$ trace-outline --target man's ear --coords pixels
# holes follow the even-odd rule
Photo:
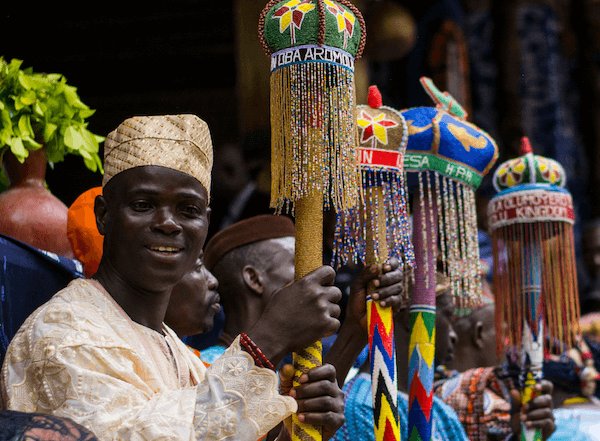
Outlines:
[[[209,226],[210,224],[212,210],[209,206],[206,211],[207,215],[207,219]]]
[[[94,204],[94,211],[97,227],[100,234],[104,236],[105,234],[106,228],[107,208],[107,204],[106,200],[102,195],[98,195],[95,199]]]
[[[251,265],[246,265],[242,270],[242,277],[245,284],[252,292],[258,295],[262,295],[264,292],[264,288],[262,276],[261,272],[258,269]]]
[[[484,345],[483,335],[484,331],[484,327],[483,322],[478,320],[475,324],[473,328],[473,342],[476,348],[483,349]]]

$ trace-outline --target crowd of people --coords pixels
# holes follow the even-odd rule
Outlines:
[[[407,300],[413,288],[397,259],[392,258],[382,265],[350,266],[337,272],[325,265],[294,281],[295,228],[293,218],[269,213],[228,218],[235,211],[225,210],[226,224],[207,239],[211,219],[213,150],[208,126],[194,115],[130,117],[105,140],[104,183],[74,203],[70,210],[69,238],[87,277],[76,277],[26,319],[10,343],[2,367],[1,388],[0,439],[81,440],[227,440],[290,439],[288,417],[297,412],[299,420],[322,428],[324,439],[347,440],[374,439],[371,382],[367,357],[367,296],[395,311],[395,337],[398,377],[398,406],[402,439],[407,439],[409,317]],[[590,332],[576,350],[546,360],[545,377],[532,400],[523,405],[511,364],[495,355],[494,292],[483,271],[484,299],[480,306],[458,314],[452,300],[448,278],[440,271],[436,278],[436,377],[433,410],[433,438],[437,440],[520,439],[522,426],[540,429],[544,439],[596,439],[598,407],[596,382],[600,377],[593,364],[600,358],[600,346]],[[290,354],[321,338],[324,344],[324,365],[309,370],[294,385]],[[332,238],[325,224],[324,254],[330,253]]]

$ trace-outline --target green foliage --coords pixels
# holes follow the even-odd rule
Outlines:
[[[45,146],[48,160],[51,166],[55,163],[63,161],[66,154],[75,154],[81,156],[87,168],[94,172],[99,171],[103,173],[102,163],[98,154],[100,143],[105,139],[88,131],[86,121],[95,111],[91,109],[80,100],[76,88],[68,84],[64,76],[56,73],[34,73],[31,68],[21,69],[22,60],[13,59],[8,63],[0,56],[0,157],[9,149],[20,162],[24,162],[30,152]]]

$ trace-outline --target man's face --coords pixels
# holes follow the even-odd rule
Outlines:
[[[215,314],[220,310],[220,298],[217,291],[218,283],[213,274],[203,265],[202,261],[198,260],[193,270],[186,274],[173,289],[164,321],[180,336],[190,336],[210,331],[213,327]]]
[[[457,339],[456,334],[452,325],[452,320],[454,309],[451,295],[448,293],[440,294],[436,299],[436,352],[435,350],[436,365],[446,365],[452,361],[454,357],[454,349]]]
[[[294,281],[294,269],[295,237],[283,237],[285,238],[273,239],[265,241],[262,248],[265,257],[268,261],[268,265],[264,269],[265,280],[264,282],[265,290],[263,297],[265,304],[268,302],[273,292]]]
[[[120,173],[111,179],[104,189],[104,194],[96,203],[95,211],[99,230],[104,236],[104,260],[125,282],[141,290],[152,292],[169,290],[188,272],[192,269],[206,239],[209,213],[207,191],[195,178],[172,169],[158,166],[145,166],[130,169]]]
[[[497,355],[496,343],[495,308],[494,304],[489,304],[474,311],[468,316],[458,318],[455,323],[456,327],[458,342],[456,349],[456,356],[452,363],[450,363],[450,367],[461,372],[478,367],[483,367],[496,366],[501,361]]]

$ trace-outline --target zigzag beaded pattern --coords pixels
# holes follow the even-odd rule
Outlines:
[[[411,331],[409,347],[409,411],[408,426],[409,441],[430,441],[433,434],[431,420],[433,401],[433,389],[435,342],[435,307],[415,305],[411,307],[410,313]]]
[[[369,347],[372,381],[372,390],[374,417],[374,432],[376,441],[400,441],[400,429],[397,402],[397,376],[394,338],[393,313],[390,307],[381,307],[377,302],[369,301],[368,306]]]

